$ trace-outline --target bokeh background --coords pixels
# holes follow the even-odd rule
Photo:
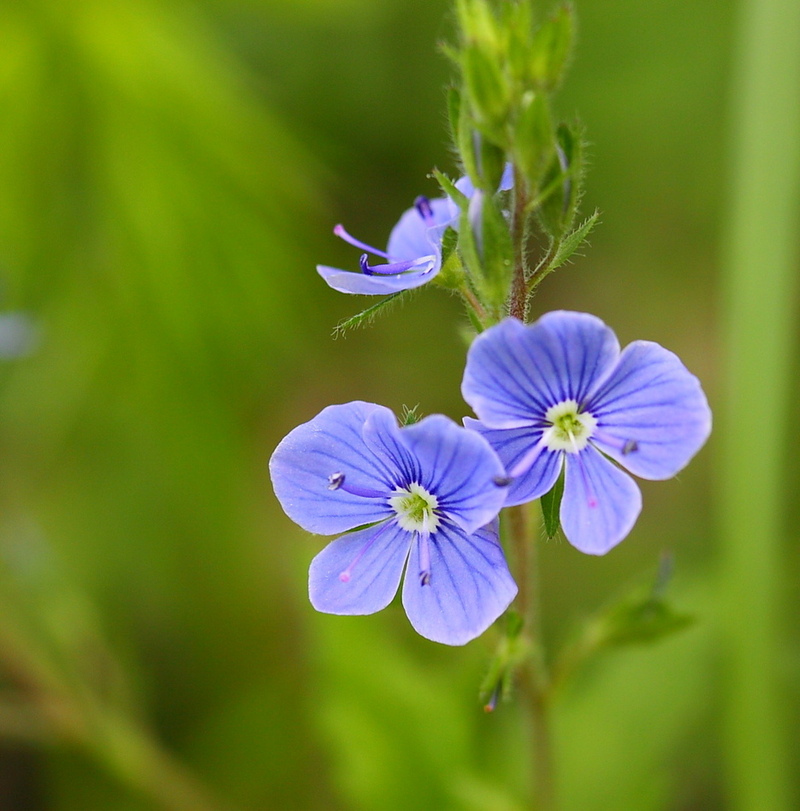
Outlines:
[[[398,605],[368,619],[316,616],[306,599],[306,570],[325,540],[304,534],[284,516],[270,489],[266,460],[282,436],[328,404],[360,399],[461,417],[468,412],[458,393],[465,354],[460,303],[438,290],[426,290],[370,328],[333,341],[331,329],[365,302],[330,291],[314,273],[315,262],[354,268],[358,253],[331,235],[334,222],[377,245],[418,193],[436,194],[430,168],[456,173],[447,139],[443,88],[451,71],[436,45],[453,34],[448,0],[5,0],[0,10],[0,312],[24,314],[28,327],[0,361],[0,810],[5,811],[404,810],[519,811],[528,807],[528,738],[514,702],[484,715],[476,692],[492,649],[491,637],[451,650],[415,636]],[[581,0],[577,55],[557,107],[561,117],[582,119],[592,146],[585,211],[600,208],[603,218],[583,256],[545,283],[534,307],[591,310],[615,328],[623,344],[638,337],[656,340],[677,352],[701,379],[715,408],[721,397],[720,289],[736,4],[728,0]],[[552,647],[570,638],[585,615],[654,573],[662,550],[674,553],[673,601],[698,619],[690,629],[656,645],[612,652],[592,664],[562,697],[555,717],[560,781],[566,811],[728,809],[729,785],[725,762],[725,661],[717,586],[721,546],[713,509],[715,439],[675,481],[642,484],[646,509],[629,539],[604,559],[582,556],[561,539],[542,546],[545,632]],[[799,661],[796,587],[784,594],[783,714],[796,739]],[[785,545],[787,583],[797,568],[796,547]]]

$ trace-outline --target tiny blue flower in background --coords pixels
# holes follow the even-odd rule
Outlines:
[[[463,428],[438,414],[401,429],[391,411],[381,406],[358,401],[326,408],[311,421],[295,428],[277,447],[269,464],[275,493],[288,516],[306,530],[326,535],[352,531],[334,540],[313,559],[308,576],[311,604],[321,612],[345,615],[371,614],[387,606],[396,594],[405,568],[402,602],[412,625],[423,637],[449,645],[461,645],[481,634],[507,607],[517,592],[499,543],[496,518],[506,498],[503,466],[486,441],[478,434]]]
[[[432,280],[442,268],[441,243],[444,232],[454,217],[449,198],[434,198],[418,197],[413,208],[406,210],[391,232],[386,252],[370,246],[354,238],[340,225],[335,226],[334,233],[352,245],[368,252],[362,255],[360,262],[360,272],[352,272],[321,265],[317,265],[317,271],[331,288],[344,293],[368,295],[387,295],[418,287]],[[369,265],[368,253],[386,259],[385,263]]]
[[[711,413],[699,382],[674,354],[653,342],[635,341],[622,350],[613,331],[593,315],[563,311],[549,313],[530,326],[510,317],[477,337],[470,349],[461,390],[480,420],[465,419],[467,426],[482,433],[498,453],[512,481],[506,507],[541,497],[553,487],[563,467],[565,479],[560,514],[562,529],[572,545],[588,554],[604,554],[628,535],[641,509],[641,494],[635,482],[611,460],[644,479],[668,479],[682,469],[705,442],[711,430]]]

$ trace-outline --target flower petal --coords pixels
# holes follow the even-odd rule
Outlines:
[[[446,524],[429,539],[430,559],[430,580],[423,586],[419,577],[420,565],[419,541],[413,544],[403,590],[403,604],[410,621],[417,632],[428,639],[448,645],[463,645],[483,633],[506,609],[516,594],[517,588],[509,571],[498,538],[497,521],[469,536],[454,525]]]
[[[508,488],[505,506],[509,507],[529,502],[540,497],[552,489],[560,473],[563,453],[544,448],[527,471],[514,479]],[[490,429],[477,420],[468,417],[463,419],[466,427],[483,435],[496,452],[507,471],[512,470],[538,442],[543,432],[529,427],[514,429]]]
[[[495,518],[505,503],[507,488],[497,485],[495,480],[504,476],[504,470],[500,460],[487,442],[479,434],[467,430],[441,415],[432,415],[415,424],[403,429],[402,439],[419,462],[423,477],[420,483],[437,498],[440,511],[468,533],[474,532]]]
[[[675,354],[653,342],[637,341],[625,348],[615,369],[590,398],[588,409],[598,421],[597,436],[593,440],[597,446],[633,473],[647,479],[664,479],[672,477],[685,466],[706,441],[711,429],[711,413],[698,379],[690,373]]]
[[[441,267],[441,256],[431,254],[426,262],[417,269],[390,276],[382,275],[366,275],[360,272],[352,272],[321,265],[317,265],[317,271],[330,287],[342,293],[362,295],[387,295],[422,286],[431,280],[439,271]]]
[[[584,553],[598,555],[604,554],[626,537],[632,528],[641,510],[642,503],[640,489],[629,475],[617,467],[589,444],[578,454],[566,453],[564,490],[560,512],[561,524],[565,535],[570,543]]]
[[[613,367],[619,355],[619,345],[613,331],[597,318],[588,314],[563,311],[547,313],[533,324],[526,326],[511,317],[477,336],[469,351],[461,392],[481,421],[491,428],[517,428],[538,423],[551,406],[569,399],[582,403],[591,390]]]
[[[447,197],[428,199],[433,217],[426,219],[422,217],[416,207],[406,210],[390,234],[386,252],[393,261],[413,259],[438,252],[443,234],[452,217]]]
[[[396,594],[408,554],[412,535],[399,527],[395,521],[346,534],[331,542],[313,559],[309,572],[309,597],[314,608],[321,612],[342,615],[362,615],[374,613],[386,607]],[[342,580],[341,574],[347,571],[350,579]]]
[[[404,487],[413,482],[421,483],[423,476],[418,459],[405,443],[395,415],[388,409],[373,412],[365,422],[362,431],[363,441],[375,457],[381,460],[384,468],[391,472],[392,489]]]
[[[386,492],[387,499],[393,489],[392,473],[367,447],[362,437],[362,428],[370,415],[387,413],[394,419],[389,410],[381,406],[358,401],[345,404],[329,406],[313,419],[295,428],[279,443],[270,460],[270,471],[275,493],[287,515],[307,531],[324,534],[334,534],[386,518],[393,513],[387,501],[356,496],[341,489],[330,491],[328,477],[337,472],[345,473],[347,484],[365,489]]]

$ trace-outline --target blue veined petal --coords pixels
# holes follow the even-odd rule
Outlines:
[[[295,428],[279,443],[270,460],[270,471],[275,493],[288,516],[307,531],[324,534],[334,534],[383,519],[393,514],[387,500],[354,495],[341,488],[337,490],[329,490],[329,477],[335,473],[345,473],[346,484],[365,490],[385,492],[388,498],[393,488],[392,474],[368,448],[362,437],[363,426],[370,415],[388,413],[393,418],[390,411],[384,407],[359,401],[329,406],[310,421]]]
[[[448,203],[448,198],[433,198],[426,201],[429,207],[430,217],[423,217],[417,205],[405,211],[391,232],[387,248],[388,255],[394,261],[411,259],[439,252],[444,231],[453,218]]]
[[[528,470],[516,477],[509,486],[505,506],[509,507],[529,502],[540,497],[551,490],[555,483],[561,470],[563,453],[543,448]],[[529,428],[491,430],[477,420],[468,417],[463,419],[466,427],[483,435],[498,455],[506,470],[511,471],[530,453],[540,440],[543,431]]]
[[[414,453],[410,451],[404,441],[395,416],[390,410],[384,408],[371,414],[362,427],[362,436],[366,446],[376,458],[381,460],[385,470],[390,471],[393,487],[404,486],[415,482],[420,483],[423,477],[419,462]]]
[[[309,597],[314,608],[321,612],[343,615],[362,615],[374,613],[386,607],[396,595],[408,553],[412,535],[392,521],[354,532],[332,541],[313,559],[309,572]]]
[[[432,415],[415,424],[403,429],[402,439],[418,461],[423,474],[422,485],[437,497],[439,510],[468,533],[474,532],[494,519],[502,508],[506,498],[506,488],[496,484],[496,479],[504,477],[504,469],[499,459],[486,441],[476,433],[464,429],[442,415]]]
[[[422,585],[420,575],[420,541],[413,543],[403,590],[403,604],[412,626],[424,637],[447,645],[463,645],[483,633],[506,609],[517,593],[517,588],[507,566],[498,538],[497,521],[469,536],[455,525],[445,524],[428,540],[430,559],[430,577],[426,585]]]
[[[425,262],[419,268],[391,276],[381,275],[368,275],[355,271],[348,271],[321,265],[317,265],[317,271],[330,287],[342,293],[362,295],[388,295],[422,286],[436,276],[441,268],[441,258],[438,254],[428,256]]]
[[[594,443],[606,453],[632,472],[646,479],[664,479],[672,477],[687,464],[708,438],[711,428],[711,413],[698,379],[690,373],[675,354],[653,342],[635,341],[625,348],[616,367],[590,398],[588,409],[598,421]]]
[[[642,503],[640,489],[629,475],[617,467],[589,444],[579,454],[566,453],[564,490],[560,511],[561,525],[565,535],[571,544],[584,553],[598,555],[604,554],[625,538],[632,528],[641,510]]]
[[[539,423],[550,407],[567,399],[582,403],[591,390],[613,367],[619,355],[619,345],[613,332],[600,319],[588,314],[563,311],[547,313],[533,324],[526,326],[516,319],[510,318],[478,335],[469,351],[462,389],[463,396],[473,408],[481,421],[491,428],[517,428]]]

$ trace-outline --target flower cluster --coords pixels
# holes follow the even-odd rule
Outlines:
[[[469,350],[461,392],[479,419],[466,418],[464,429],[438,414],[401,429],[388,408],[361,402],[332,406],[291,432],[276,449],[269,465],[276,494],[288,516],[309,532],[341,535],[318,554],[310,567],[310,600],[317,610],[337,614],[371,614],[390,604],[406,571],[402,602],[414,629],[429,639],[451,645],[463,644],[479,635],[507,608],[517,592],[498,541],[498,515],[503,507],[529,502],[549,492],[563,473],[564,487],[559,516],[565,536],[579,551],[597,555],[606,553],[629,533],[641,509],[641,492],[626,470],[648,480],[673,477],[703,445],[710,432],[711,414],[699,382],[673,353],[652,342],[636,341],[621,351],[614,332],[593,315],[563,311],[549,313],[528,326],[511,317],[479,334]]]

